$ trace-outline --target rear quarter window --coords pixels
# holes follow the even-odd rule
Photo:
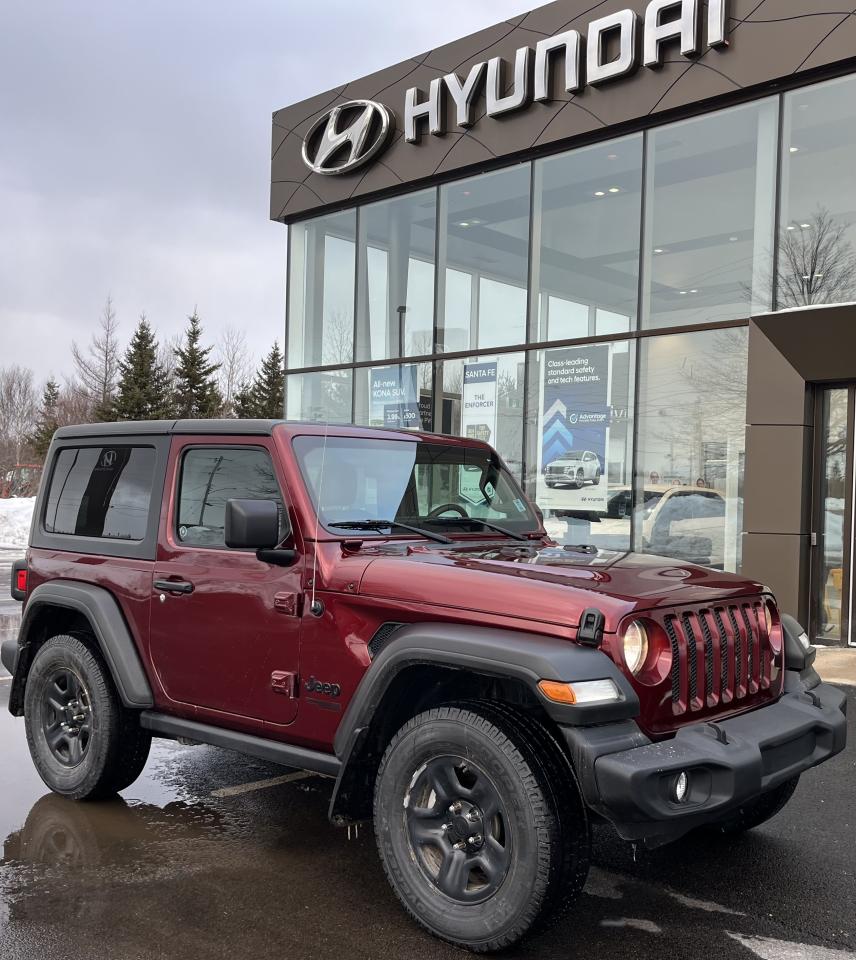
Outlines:
[[[141,541],[145,538],[150,510],[155,467],[155,451],[154,447],[118,445],[111,446],[68,448],[59,451],[55,460],[45,506],[43,526],[46,533],[127,541]]]

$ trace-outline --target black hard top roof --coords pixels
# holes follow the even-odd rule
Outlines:
[[[271,434],[275,426],[284,421],[278,420],[240,420],[236,419],[210,420],[193,420],[146,421],[136,422],[113,422],[77,425],[60,428],[55,435],[57,439],[101,437],[142,436],[160,436],[177,434],[204,435],[214,434],[263,436]]]

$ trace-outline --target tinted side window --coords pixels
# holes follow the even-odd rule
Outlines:
[[[231,499],[272,500],[280,507],[280,531],[283,539],[287,530],[282,498],[271,459],[267,451],[249,447],[189,449],[182,460],[177,528],[178,541],[187,545],[213,547],[225,547],[225,513],[227,501]]]
[[[150,447],[110,446],[106,447],[68,448],[60,451],[56,459],[46,504],[44,528],[48,533],[110,539],[140,541],[145,538],[150,508],[155,462],[155,450]]]

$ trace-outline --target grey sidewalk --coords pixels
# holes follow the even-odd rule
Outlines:
[[[826,647],[818,647],[816,667],[824,681],[856,686],[856,648]]]

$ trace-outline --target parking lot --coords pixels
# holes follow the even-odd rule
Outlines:
[[[159,742],[140,781],[112,803],[74,804],[49,794],[32,768],[21,722],[6,713],[9,681],[0,685],[0,955],[6,960],[164,958],[442,958],[462,955],[427,936],[406,918],[385,882],[369,828],[353,841],[326,821],[330,782],[208,748]],[[856,752],[851,746],[845,754],[805,776],[793,801],[777,820],[734,842],[700,836],[654,852],[636,851],[604,830],[595,832],[594,867],[578,907],[567,920],[509,954],[516,957],[562,958],[603,955],[643,958],[745,958],[847,960],[856,956],[856,816]],[[856,688],[851,692],[851,743],[855,742]]]

